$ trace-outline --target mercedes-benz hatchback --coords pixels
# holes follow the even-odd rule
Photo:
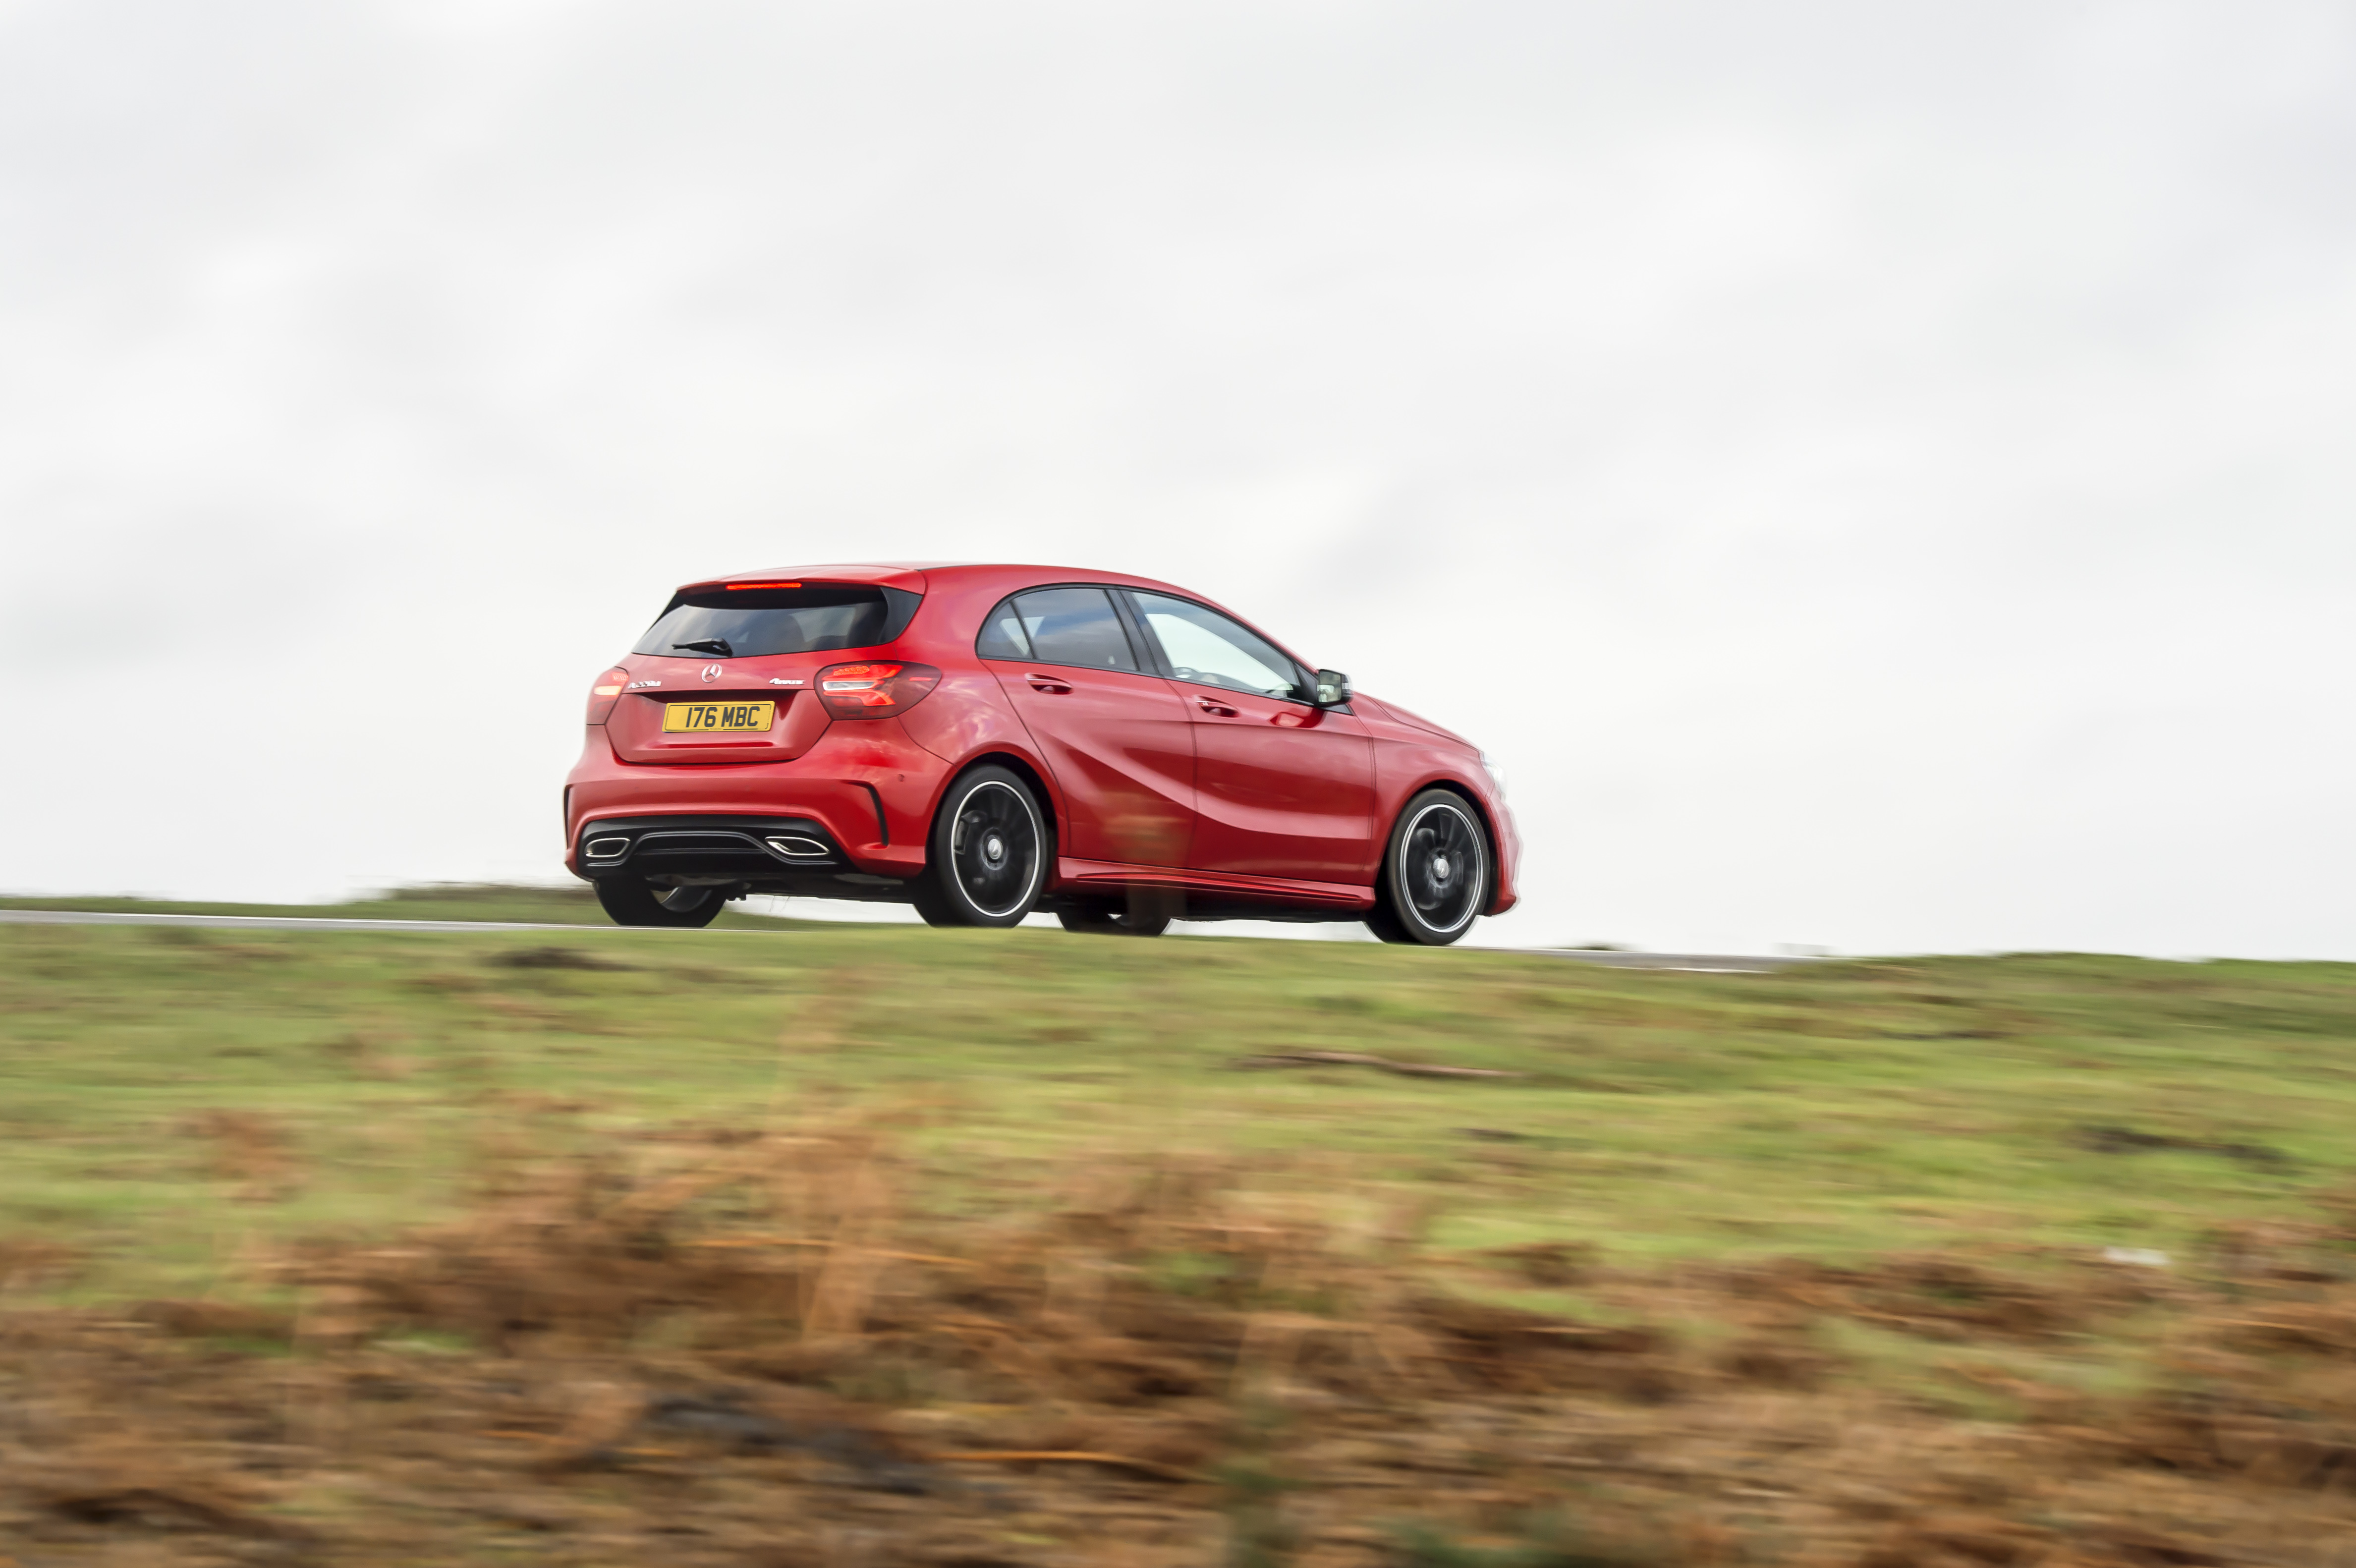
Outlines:
[[[1158,935],[1173,918],[1361,919],[1384,940],[1444,945],[1513,905],[1519,843],[1498,784],[1479,748],[1433,723],[1361,693],[1202,596],[1148,579],[1058,567],[871,564],[747,573],[680,587],[631,652],[593,684],[584,752],[563,791],[569,870],[593,882],[605,910],[625,926],[704,926],[729,899],[755,893],[910,903],[933,925],[1011,926],[1044,908],[1072,930]]]

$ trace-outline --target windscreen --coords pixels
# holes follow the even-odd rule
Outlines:
[[[922,596],[897,589],[859,585],[814,585],[797,589],[701,590],[679,596],[632,650],[637,654],[672,657],[742,658],[874,647],[897,638],[912,618]]]

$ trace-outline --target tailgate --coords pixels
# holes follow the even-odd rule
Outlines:
[[[607,735],[616,755],[624,761],[647,764],[750,763],[789,760],[805,753],[827,729],[830,718],[808,684],[819,670],[840,657],[830,653],[710,662],[639,657],[627,661],[633,680],[606,721]],[[667,710],[714,705],[736,710],[760,703],[775,704],[767,727],[756,731],[665,728]],[[742,722],[742,712],[717,715],[732,722]]]

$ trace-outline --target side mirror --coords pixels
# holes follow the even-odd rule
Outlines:
[[[1343,706],[1350,702],[1353,691],[1349,677],[1341,671],[1320,669],[1315,677],[1314,706],[1322,709]]]

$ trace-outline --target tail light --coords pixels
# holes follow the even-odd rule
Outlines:
[[[833,717],[850,719],[879,718],[903,713],[916,703],[938,683],[941,672],[932,666],[895,661],[865,661],[828,666],[818,673],[815,684],[821,702]]]
[[[586,713],[586,722],[591,725],[601,725],[605,722],[630,679],[630,672],[623,667],[614,667],[596,679],[589,696]]]

